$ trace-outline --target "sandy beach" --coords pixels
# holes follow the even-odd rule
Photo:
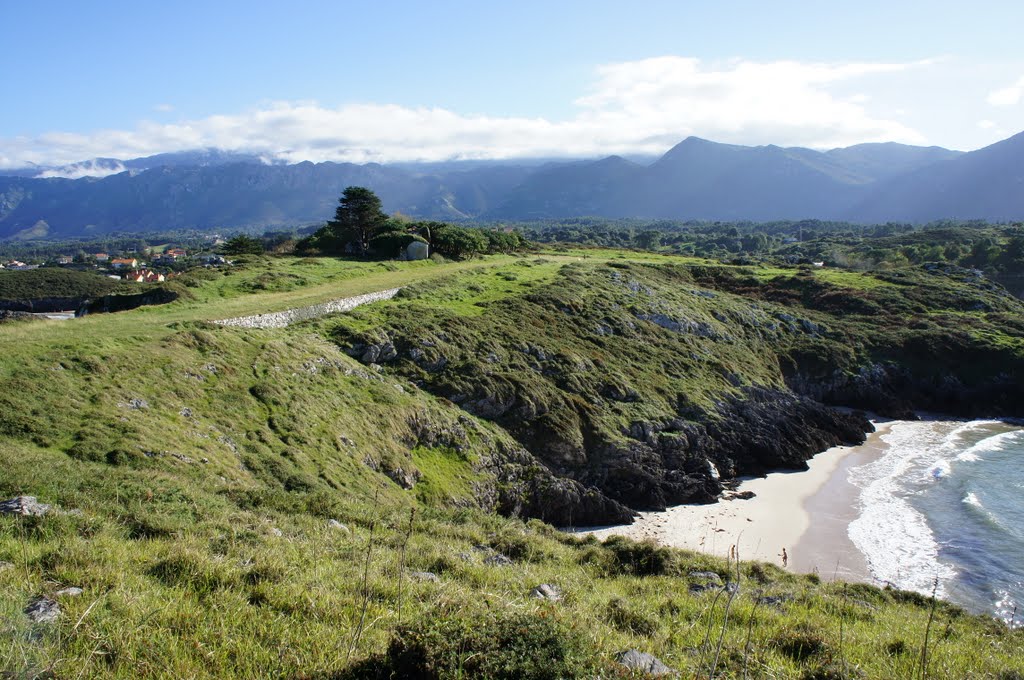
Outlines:
[[[725,557],[734,545],[738,547],[740,558],[772,562],[782,566],[782,548],[788,552],[788,569],[800,572],[817,571],[824,578],[871,581],[866,563],[847,535],[847,525],[856,517],[858,489],[846,480],[848,469],[871,461],[883,454],[886,445],[880,438],[890,426],[885,422],[875,422],[876,432],[870,434],[863,446],[835,447],[817,455],[808,462],[809,470],[796,472],[774,472],[763,478],[742,480],[736,493],[751,491],[756,495],[748,500],[734,498],[709,505],[689,505],[670,508],[665,511],[642,513],[634,524],[586,531],[600,537],[619,534],[639,540],[652,539],[664,545],[700,551]]]

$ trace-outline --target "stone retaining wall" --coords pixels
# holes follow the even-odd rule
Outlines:
[[[310,306],[263,314],[217,320],[212,322],[224,326],[232,326],[252,328],[282,328],[296,322],[318,317],[333,313],[347,311],[359,306],[374,302],[391,299],[402,289],[400,287],[387,290],[334,300]]]

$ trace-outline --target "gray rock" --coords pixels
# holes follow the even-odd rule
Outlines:
[[[57,596],[64,597],[75,597],[80,595],[84,592],[82,588],[73,586],[67,587],[60,590],[55,593]]]
[[[756,603],[777,608],[784,604],[793,600],[793,596],[788,594],[782,594],[784,595],[764,596],[756,598]]]
[[[13,563],[5,561],[0,561],[0,572],[5,571],[14,567]]]
[[[439,577],[435,574],[431,572],[411,572],[409,575],[411,579],[419,581],[428,582],[438,582],[440,581]]]
[[[404,489],[412,489],[419,480],[420,474],[418,470],[407,471],[401,467],[383,471],[387,476]]]
[[[335,519],[330,519],[328,522],[328,527],[339,530],[345,533],[350,533],[350,529],[344,524]]]
[[[131,398],[128,403],[129,408],[136,410],[144,409],[148,409],[149,405],[147,401],[139,398]]]
[[[688,574],[691,581],[689,588],[690,592],[695,593],[699,593],[711,590],[717,590],[723,587],[722,579],[717,573],[708,571],[695,571]]]
[[[720,585],[722,581],[721,577],[716,572],[706,571],[692,571],[694,572],[689,572],[688,577],[694,579],[714,582]]]
[[[35,623],[55,623],[61,614],[61,609],[58,603],[54,600],[44,596],[40,596],[31,601],[24,611],[28,618]]]
[[[556,602],[561,601],[563,597],[562,591],[557,585],[547,584],[541,584],[530,591],[530,598],[541,599]]]
[[[484,559],[484,563],[491,566],[497,566],[501,567],[510,566],[514,563],[509,557],[501,554],[494,554]]]
[[[280,529],[276,527],[271,527],[270,531],[274,536],[278,537],[282,537],[283,533]]]
[[[397,351],[393,344],[389,342],[384,343],[368,345],[359,360],[366,364],[383,363],[394,359],[398,356]]]
[[[193,410],[187,407],[183,407],[179,412],[182,417],[189,418],[193,417]]]
[[[650,675],[659,676],[676,674],[675,670],[669,667],[652,655],[634,649],[630,649],[619,653],[616,657],[617,662],[627,668],[633,670],[639,670]]]
[[[42,516],[48,513],[51,509],[51,505],[38,502],[37,498],[32,496],[19,496],[0,503],[0,514],[15,514],[25,516]]]

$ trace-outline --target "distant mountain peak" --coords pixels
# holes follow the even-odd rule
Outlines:
[[[231,228],[285,228],[329,219],[343,188],[352,185],[370,187],[382,198],[386,210],[429,219],[540,219],[585,216],[666,219],[761,220],[819,218],[857,221],[923,220],[957,218],[1024,219],[1024,133],[970,153],[892,143],[863,144],[824,152],[800,147],[730,145],[690,135],[649,165],[614,154],[599,159],[416,164],[275,163],[256,155],[211,149],[163,154],[126,161],[104,157],[56,168],[28,168],[0,176],[0,239],[31,232],[42,219],[49,226],[48,239],[136,230]],[[65,179],[40,179],[42,172]]]

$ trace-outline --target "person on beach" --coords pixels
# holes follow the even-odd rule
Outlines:
[[[786,567],[788,564],[788,555],[786,549],[787,548],[783,548],[781,554],[783,567]]]

